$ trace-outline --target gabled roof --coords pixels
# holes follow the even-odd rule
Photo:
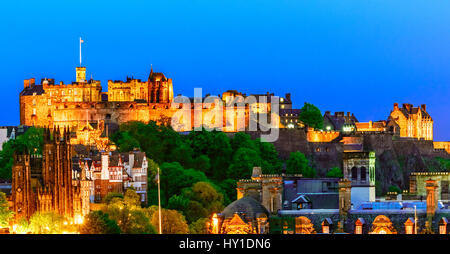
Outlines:
[[[19,96],[25,96],[34,95],[32,94],[36,93],[36,95],[41,95],[45,92],[43,88],[43,85],[32,85],[23,89]]]

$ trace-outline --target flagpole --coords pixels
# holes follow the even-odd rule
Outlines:
[[[162,234],[162,230],[161,217],[161,207],[160,190],[160,181],[159,166],[157,170],[158,184],[158,201],[159,217],[159,234]]]
[[[81,66],[82,61],[81,46],[81,36],[79,39],[79,46],[80,60],[80,68]]]

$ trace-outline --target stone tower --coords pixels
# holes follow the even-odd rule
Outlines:
[[[371,202],[375,201],[375,152],[343,152],[343,169],[344,179],[351,181],[352,188],[351,189],[351,202],[356,209],[362,202]]]
[[[80,83],[81,82],[86,82],[86,67],[76,67],[76,82]]]

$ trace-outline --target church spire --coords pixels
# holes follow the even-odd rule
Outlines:
[[[150,82],[152,79],[153,74],[152,63],[151,65],[151,69],[148,80]]]

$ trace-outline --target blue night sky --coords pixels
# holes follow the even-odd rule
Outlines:
[[[154,71],[162,72],[173,79],[174,93],[193,96],[193,87],[202,87],[204,93],[218,94],[232,88],[248,94],[271,92],[280,95],[290,92],[297,109],[306,101],[316,105],[323,111],[351,111],[361,121],[386,119],[394,103],[427,104],[427,108],[434,119],[435,140],[450,140],[449,98],[450,90],[450,1],[399,1],[343,0],[285,1],[281,0],[199,1],[87,1],[2,1],[0,20],[0,68],[1,82],[0,105],[3,110],[0,125],[19,125],[19,94],[23,87],[23,79],[34,77],[39,80],[46,77],[69,83],[75,80],[75,67],[79,62],[78,37],[83,37],[83,63],[87,68],[87,75],[102,81],[105,91],[107,80],[125,79],[127,75],[146,80],[152,63]]]

